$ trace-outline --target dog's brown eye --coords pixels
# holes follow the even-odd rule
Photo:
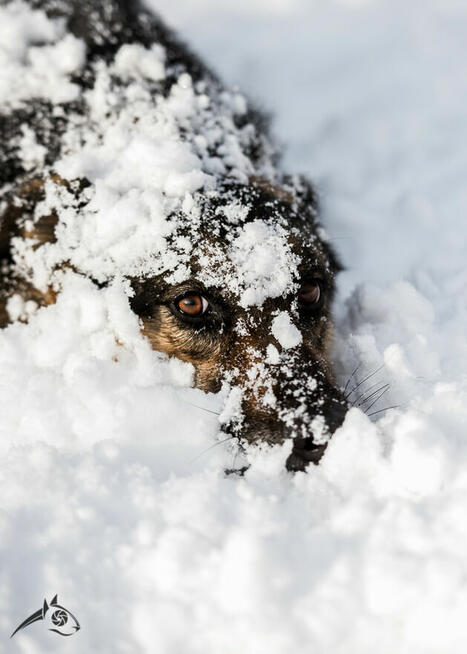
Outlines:
[[[180,299],[176,302],[177,308],[184,314],[191,316],[199,316],[205,313],[209,305],[208,301],[204,297],[200,295],[192,294],[194,295],[188,295]]]
[[[321,299],[322,295],[322,289],[321,284],[319,280],[311,280],[302,284],[299,290],[298,297],[301,302],[308,305],[315,305],[319,303]]]

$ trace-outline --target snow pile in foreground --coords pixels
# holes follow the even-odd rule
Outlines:
[[[33,315],[29,325],[16,324],[0,332],[0,433],[1,551],[0,624],[4,643],[18,623],[55,594],[79,619],[82,629],[65,643],[69,652],[125,653],[129,652],[282,654],[286,652],[457,654],[466,649],[467,450],[466,241],[460,219],[466,207],[462,172],[466,129],[452,118],[464,111],[466,94],[461,72],[447,71],[448,52],[465,54],[465,44],[455,39],[461,15],[447,12],[435,51],[422,33],[418,59],[412,55],[413,38],[403,37],[399,57],[432,84],[447,85],[446,102],[428,106],[415,95],[405,94],[401,114],[374,103],[365,79],[354,80],[350,94],[340,95],[353,120],[338,115],[335,129],[309,125],[322,158],[323,177],[335,168],[341,176],[330,237],[340,237],[350,270],[342,278],[336,346],[337,366],[344,384],[355,369],[348,390],[385,365],[351,394],[356,405],[386,382],[392,384],[382,403],[376,404],[368,413],[393,404],[399,408],[374,416],[374,424],[357,407],[351,410],[319,466],[292,476],[283,470],[289,447],[247,453],[251,466],[243,479],[223,475],[233,462],[229,443],[216,444],[217,418],[225,400],[190,388],[192,370],[185,364],[165,359],[149,349],[128,306],[127,289],[118,278],[104,291],[71,273],[62,277],[63,290],[56,305]],[[23,652],[63,652],[64,640],[36,624],[14,637],[14,647]],[[322,36],[314,46],[324,57],[330,40],[347,55],[355,47],[351,35],[335,42],[335,17],[318,11],[312,29]],[[363,10],[368,43],[381,26],[399,40],[404,18],[388,23],[386,4],[377,3]],[[355,131],[362,137],[367,123],[374,130],[370,150],[382,168],[368,173],[368,151],[352,148]],[[411,79],[403,67],[387,79],[393,102],[400,106],[400,88],[411,88]],[[283,34],[280,19],[269,26],[276,56],[286,61],[289,43],[272,37]],[[414,114],[426,153],[409,130]],[[389,47],[381,52],[381,70],[393,54]],[[437,10],[435,1],[422,10],[435,18]],[[357,70],[366,55],[356,48]],[[371,256],[361,259],[366,238]],[[415,184],[420,195],[405,194]],[[310,89],[309,103],[319,103]]]

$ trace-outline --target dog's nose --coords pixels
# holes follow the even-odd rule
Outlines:
[[[326,444],[316,445],[313,440],[313,437],[301,438],[298,437],[294,439],[293,449],[286,462],[286,469],[293,472],[300,471],[304,471],[310,462],[311,463],[317,464],[323,455],[326,448]]]
[[[347,402],[342,400],[326,405],[324,412],[325,420],[329,430],[332,433],[341,426],[344,421],[346,415],[349,408]]]
[[[316,444],[312,435],[306,437],[296,437],[294,438],[292,451],[286,462],[286,468],[290,471],[294,472],[299,471],[304,471],[310,463],[317,464],[323,455],[328,444]],[[324,414],[327,426],[331,434],[343,423],[347,410],[347,405],[333,402],[326,410]]]

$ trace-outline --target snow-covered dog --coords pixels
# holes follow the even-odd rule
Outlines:
[[[2,295],[0,301],[0,323],[26,318],[33,307],[54,303],[65,270],[86,276],[102,286],[117,278],[126,280],[130,305],[141,320],[142,331],[155,349],[194,364],[196,387],[215,393],[226,383],[237,402],[225,430],[242,440],[278,443],[293,438],[293,448],[287,464],[291,470],[304,469],[310,461],[319,461],[330,435],[343,421],[347,404],[334,381],[328,361],[332,330],[330,309],[338,263],[317,222],[317,197],[309,182],[282,174],[263,114],[251,108],[242,95],[230,90],[153,15],[131,0],[2,0],[0,4],[21,37],[0,52],[0,141],[0,254],[2,261]]]

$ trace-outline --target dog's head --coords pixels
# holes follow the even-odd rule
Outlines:
[[[316,220],[316,199],[312,188],[302,180],[282,177],[264,116],[250,107],[244,97],[226,88],[157,18],[144,11],[135,0],[83,1],[33,0],[52,22],[53,45],[38,38],[27,44],[31,57],[13,58],[12,65],[30,74],[28,60],[44,62],[61,55],[63,29],[73,66],[55,71],[62,92],[57,99],[47,86],[36,83],[30,93],[15,85],[16,93],[0,112],[0,205],[0,259],[3,263],[3,297],[17,293],[42,305],[53,302],[60,285],[59,273],[66,267],[104,284],[121,277],[132,280],[131,306],[140,318],[143,332],[155,349],[194,364],[196,387],[213,392],[225,385],[239,404],[223,428],[242,440],[279,443],[292,438],[295,444],[287,465],[294,470],[320,458],[329,436],[342,421],[347,406],[330,372],[329,355],[332,328],[329,314],[338,264]],[[8,320],[0,292],[0,323]],[[48,48],[44,57],[36,55],[41,47]]]
[[[224,426],[224,431],[246,442],[280,443],[293,438],[293,449],[287,463],[289,469],[299,470],[320,459],[329,437],[343,421],[348,404],[333,380],[329,358],[332,335],[331,306],[339,264],[317,221],[316,197],[311,186],[303,180],[283,178],[281,186],[252,177],[246,185],[228,180],[211,191],[203,190],[187,196],[185,202],[167,220],[158,250],[145,253],[156,273],[131,276],[131,307],[141,320],[142,332],[154,349],[191,363],[195,370],[195,386],[207,392],[218,392],[225,384],[230,390],[237,406]],[[13,219],[17,213],[25,225],[30,225],[29,215],[44,198],[45,188],[60,201],[56,212],[35,221],[32,230],[23,229],[20,233],[40,257],[41,245],[55,243],[59,208],[74,203],[78,218],[87,211],[86,180],[72,184],[54,176],[45,185],[40,180],[23,186],[11,211]],[[31,286],[28,297],[43,304],[54,302],[54,293],[40,294]],[[59,267],[70,267],[65,258]],[[92,268],[86,274],[93,278]]]
[[[217,392],[226,382],[237,397],[239,410],[224,427],[226,431],[248,442],[281,443],[288,438],[294,438],[293,451],[287,462],[289,469],[303,469],[310,462],[319,461],[329,437],[342,422],[346,411],[346,403],[332,376],[329,359],[332,330],[330,310],[339,265],[316,220],[316,200],[312,188],[302,181],[277,187],[257,179],[246,185],[228,183],[221,191],[199,195],[175,219],[179,227],[168,240],[175,257],[186,251],[185,269],[180,276],[163,274],[145,279],[133,279],[132,307],[142,320],[143,332],[155,349],[192,363],[195,369],[195,385],[203,390]]]

